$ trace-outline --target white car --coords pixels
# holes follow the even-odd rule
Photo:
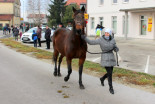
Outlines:
[[[34,27],[30,29],[22,35],[21,40],[23,42],[33,42],[32,37],[33,31],[34,29],[36,33],[37,29],[37,27]],[[45,41],[46,39],[45,40],[45,35],[46,27],[42,27],[41,41]],[[52,37],[54,32],[55,31],[51,29],[51,39]]]

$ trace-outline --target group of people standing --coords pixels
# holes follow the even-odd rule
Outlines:
[[[38,47],[41,47],[41,40],[42,34],[41,36],[42,32],[42,29],[39,24],[37,29],[36,33],[34,29],[33,31],[32,38],[34,42],[34,47],[37,47],[37,40],[39,45]],[[51,29],[47,26],[46,27],[45,35],[46,43],[47,48],[45,49],[50,49],[51,33]]]
[[[3,31],[3,35],[5,35],[10,34],[11,30],[11,28],[10,27],[6,25],[6,27],[5,25],[2,29]]]

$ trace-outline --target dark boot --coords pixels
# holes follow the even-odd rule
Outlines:
[[[100,79],[102,87],[103,85],[104,87],[104,81],[107,77],[107,73],[102,77]]]
[[[111,94],[115,94],[114,93],[113,87],[110,87],[109,90]]]
[[[100,78],[101,84],[103,87],[104,85],[104,81],[103,77]]]

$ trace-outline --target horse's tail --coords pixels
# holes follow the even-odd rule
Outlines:
[[[54,32],[52,39],[53,44],[53,48],[55,51],[55,33],[57,32]],[[55,59],[54,52],[53,50],[53,55],[52,60],[54,63]]]

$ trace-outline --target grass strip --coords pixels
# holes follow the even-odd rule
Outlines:
[[[154,86],[155,88],[155,76],[153,75],[145,74],[147,73],[136,72],[129,70],[115,67],[114,69],[113,78],[116,79],[123,80],[124,83],[128,83],[136,85],[145,85]],[[12,38],[8,38],[6,39],[0,39],[1,42],[5,44],[5,45],[17,50],[19,52],[26,53],[30,53],[37,58],[42,59],[50,59],[51,61],[53,54],[54,53],[43,50],[28,46],[22,44],[11,39]],[[93,62],[87,61],[85,61],[84,66],[84,70],[94,71],[100,73],[102,75],[106,72],[105,68],[103,68],[98,64]],[[78,70],[78,59],[73,59],[72,62],[72,66],[76,67]],[[66,65],[66,60],[64,57],[62,64]]]

